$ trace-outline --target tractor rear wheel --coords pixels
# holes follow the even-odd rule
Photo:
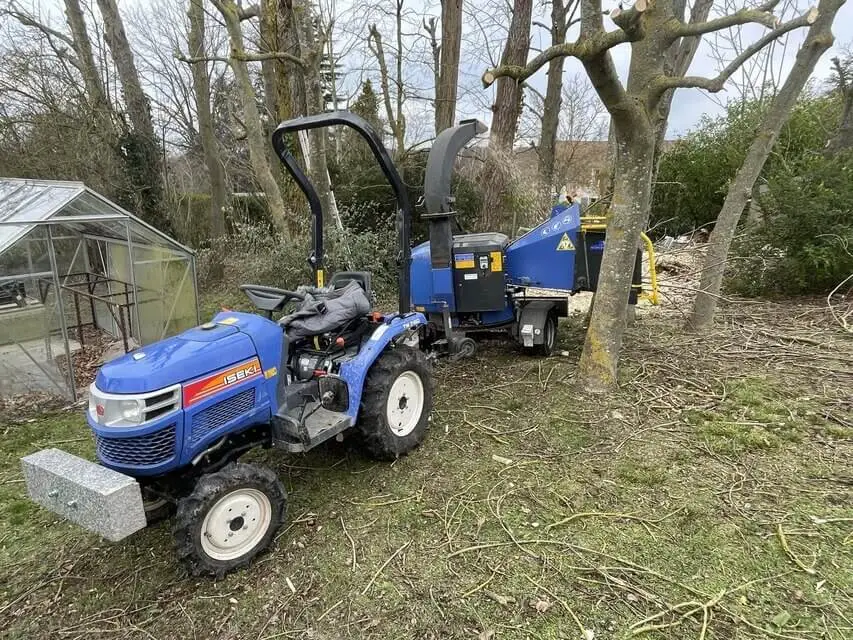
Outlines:
[[[201,476],[190,494],[179,501],[174,533],[179,557],[186,563],[191,574],[196,575],[209,574],[219,578],[230,571],[249,564],[255,556],[268,547],[286,515],[286,495],[283,485],[272,470],[257,465],[232,463],[219,471]]]
[[[429,418],[432,410],[433,390],[430,366],[426,357],[421,351],[408,347],[399,347],[385,351],[369,370],[362,394],[358,427],[364,447],[371,456],[381,460],[394,460],[416,448],[423,440],[429,425]]]

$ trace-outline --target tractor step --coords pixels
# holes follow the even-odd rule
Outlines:
[[[336,436],[353,425],[353,419],[346,414],[327,410],[319,407],[304,419],[304,426],[307,433],[307,442],[301,438],[297,424],[297,418],[288,414],[276,417],[273,421],[273,445],[294,453],[309,450],[322,443]]]

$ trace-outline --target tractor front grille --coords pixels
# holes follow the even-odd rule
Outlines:
[[[96,435],[96,449],[99,458],[105,462],[129,466],[147,466],[159,464],[167,461],[175,455],[176,443],[176,424],[170,425],[154,433],[138,436],[123,438],[113,438]]]
[[[245,390],[215,404],[194,415],[192,419],[191,438],[192,444],[196,444],[208,434],[251,409],[255,403],[255,388]]]

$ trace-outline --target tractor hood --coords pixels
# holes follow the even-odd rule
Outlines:
[[[256,355],[256,350],[251,337],[234,325],[209,323],[189,330],[177,336],[147,346],[122,356],[103,365],[96,378],[96,385],[99,390],[109,393],[141,393],[153,391],[193,379]]]

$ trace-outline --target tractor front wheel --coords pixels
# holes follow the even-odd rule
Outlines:
[[[369,370],[362,395],[358,427],[364,447],[371,456],[381,460],[394,460],[416,448],[423,440],[429,425],[429,417],[432,410],[433,392],[431,372],[428,360],[421,351],[408,347],[397,347],[382,354]]]
[[[233,463],[217,472],[203,475],[197,482],[191,494],[179,500],[175,528],[175,536],[178,556],[185,562],[193,575],[211,574],[219,578],[233,570],[246,565],[269,545],[286,515],[286,494],[282,484],[271,470],[257,465]]]

